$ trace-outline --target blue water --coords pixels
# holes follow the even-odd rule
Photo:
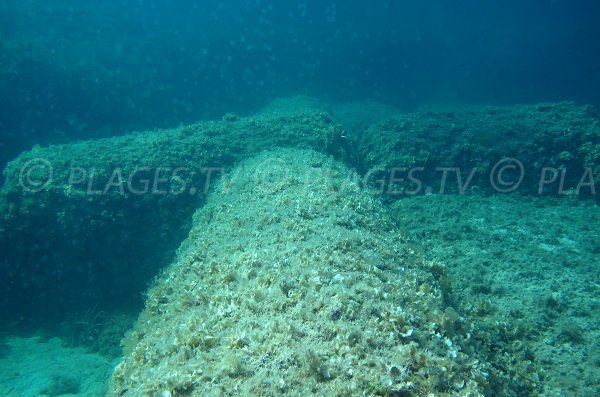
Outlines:
[[[600,104],[600,53],[597,42],[600,32],[600,4],[592,0],[508,1],[384,1],[376,2],[308,0],[291,4],[283,1],[97,1],[85,0],[31,1],[4,0],[0,6],[0,165],[36,143],[63,142],[85,138],[112,135],[138,129],[164,127],[219,116],[227,112],[243,113],[253,111],[278,96],[301,93],[342,100],[377,99],[409,110],[433,102],[515,103],[563,100]]]
[[[278,98],[297,95],[313,96],[330,102],[377,101],[407,112],[450,105],[509,105],[567,101],[600,109],[600,2],[592,0],[474,0],[374,1],[319,1],[203,0],[193,1],[3,0],[0,4],[0,171],[21,153],[37,145],[60,144],[183,125],[202,120],[220,119],[226,114],[251,115]],[[190,204],[179,228],[168,225],[154,235],[169,248],[161,258],[153,254],[149,266],[135,251],[156,248],[152,239],[148,247],[131,247],[119,240],[122,265],[132,263],[136,266],[124,279],[116,266],[112,269],[111,247],[98,245],[89,258],[72,257],[60,233],[51,236],[19,235],[20,251],[12,256],[11,236],[3,235],[5,225],[0,224],[0,248],[1,287],[0,302],[10,321],[0,323],[0,359],[10,355],[13,346],[5,340],[5,329],[61,335],[69,345],[80,345],[111,358],[120,354],[118,343],[102,346],[99,328],[111,322],[112,343],[120,338],[143,306],[143,292],[172,256],[189,227]],[[70,219],[66,234],[78,245],[76,229],[85,217],[72,208],[57,216]],[[346,154],[359,139],[343,130],[341,136]],[[47,205],[29,197],[22,205],[34,214],[36,207]],[[590,252],[597,260],[600,244],[590,236]],[[577,342],[579,331],[567,329],[563,334]],[[144,214],[130,224],[133,231],[144,221]],[[597,334],[597,320],[584,331]],[[590,163],[597,166],[600,159],[590,155]],[[91,205],[84,210],[91,213],[98,208]],[[65,285],[72,289],[60,297]],[[74,270],[71,262],[84,265]],[[46,247],[41,259],[35,256]],[[35,220],[26,226],[36,228]]]

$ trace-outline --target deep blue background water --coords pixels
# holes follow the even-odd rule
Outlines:
[[[217,1],[213,0],[189,1],[4,0],[0,5],[0,165],[36,143],[60,142],[125,133],[130,130],[171,126],[200,119],[218,117],[226,112],[249,113],[277,96],[304,93],[338,100],[377,99],[409,110],[431,102],[517,103],[564,100],[600,105],[600,3],[593,0],[467,0],[459,2],[447,0],[403,1],[269,1],[247,0]]]

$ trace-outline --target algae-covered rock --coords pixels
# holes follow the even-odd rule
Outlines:
[[[473,195],[433,195],[412,197],[396,201],[390,209],[394,217],[427,258],[442,261],[452,284],[451,300],[467,322],[471,317],[473,338],[466,348],[488,358],[493,365],[490,375],[493,379],[520,389],[519,395],[566,396],[600,396],[600,368],[598,364],[600,332],[600,284],[599,252],[596,245],[600,240],[600,208],[587,201],[514,195]],[[538,372],[541,376],[538,382],[531,382]],[[530,381],[520,384],[523,377],[530,377]],[[526,389],[536,383],[538,387]]]
[[[600,180],[600,123],[596,112],[591,106],[579,106],[570,102],[498,107],[455,107],[444,110],[431,110],[402,114],[379,120],[371,125],[362,136],[359,147],[362,173],[372,172],[371,180],[378,183],[380,189],[393,198],[416,194],[461,192],[474,190],[495,193],[519,192],[529,194],[562,195],[573,192],[588,196],[597,194],[592,182]]]
[[[26,318],[30,315],[62,316],[64,309],[81,312],[98,305],[102,310],[110,310],[106,302],[139,302],[140,293],[162,265],[169,262],[175,249],[186,236],[194,210],[201,206],[206,192],[216,180],[238,162],[263,150],[278,147],[302,147],[336,155],[361,174],[358,180],[362,187],[371,186],[379,189],[385,198],[400,198],[417,188],[416,193],[482,190],[489,193],[496,187],[511,192],[513,182],[519,181],[519,164],[523,165],[523,178],[516,190],[537,195],[542,177],[552,181],[541,186],[546,194],[560,195],[570,192],[581,183],[581,194],[592,194],[590,182],[600,180],[600,129],[596,113],[589,107],[567,103],[504,107],[476,107],[401,113],[391,107],[375,103],[331,104],[310,97],[295,97],[277,100],[251,118],[228,114],[219,121],[203,122],[169,130],[151,131],[107,139],[46,147],[36,147],[24,153],[6,167],[4,173],[6,180],[0,192],[0,286],[5,292],[0,308],[6,318]],[[516,159],[519,163],[499,163],[506,157]],[[498,177],[493,171],[506,170]]]
[[[481,395],[487,387],[485,364],[463,353],[460,346],[469,341],[456,312],[444,305],[442,288],[438,280],[440,265],[426,262],[413,252],[377,197],[359,188],[354,174],[346,167],[315,151],[284,150],[267,152],[245,162],[222,179],[211,192],[205,205],[195,213],[193,225],[173,264],[168,267],[147,294],[146,305],[131,335],[125,340],[126,356],[113,374],[112,395],[127,396],[411,396]]]
[[[109,297],[112,302],[136,301],[147,283],[158,271],[159,266],[170,261],[174,250],[187,233],[193,211],[202,203],[205,192],[212,182],[237,162],[266,148],[281,146],[303,147],[335,152],[341,129],[327,114],[315,110],[295,108],[284,113],[264,112],[257,117],[243,118],[229,115],[220,121],[204,122],[169,130],[152,131],[105,139],[47,147],[36,147],[24,153],[6,167],[4,173],[6,181],[0,192],[0,274],[0,287],[4,292],[0,308],[5,316],[55,315],[67,308],[80,311],[99,304],[103,310]],[[50,311],[47,302],[53,302]]]

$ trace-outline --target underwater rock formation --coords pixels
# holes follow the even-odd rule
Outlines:
[[[111,390],[114,396],[310,396],[425,396],[432,392],[437,396],[481,396],[487,386],[486,364],[462,352],[461,345],[469,339],[456,312],[444,304],[442,287],[438,281],[440,264],[425,261],[411,250],[378,198],[360,188],[352,171],[329,157],[313,151],[284,149],[266,152],[246,161],[219,181],[207,198],[207,203],[194,214],[193,227],[174,260],[148,292],[145,307],[132,333],[125,340],[126,357],[114,372]]]
[[[360,139],[358,159],[362,173],[373,172],[372,181],[384,180],[384,185],[379,187],[391,198],[428,193],[449,193],[474,190],[492,193],[519,192],[525,194],[564,195],[574,191],[586,197],[598,194],[589,184],[600,181],[600,123],[597,111],[592,106],[580,106],[570,102],[529,105],[494,107],[457,107],[444,110],[424,110],[414,113],[399,113],[395,116],[379,120],[369,126]],[[390,175],[393,168],[397,170],[397,175]]]
[[[224,116],[220,121],[199,123],[170,130],[147,132],[106,139],[32,149],[11,162],[4,171],[6,182],[0,190],[0,274],[0,286],[5,292],[0,310],[7,317],[28,315],[61,316],[65,308],[82,311],[99,304],[106,311],[105,302],[139,301],[140,293],[162,265],[170,262],[174,251],[187,234],[192,213],[202,204],[207,188],[240,160],[275,147],[302,147],[333,155],[359,171],[361,187],[374,186],[388,199],[401,198],[414,188],[407,171],[418,167],[413,175],[421,184],[418,193],[439,192],[443,175],[447,176],[444,192],[475,189],[493,194],[490,175],[502,155],[514,158],[522,162],[525,172],[518,191],[536,194],[544,166],[566,173],[561,186],[562,174],[544,186],[544,193],[561,195],[590,176],[582,171],[588,166],[596,180],[600,180],[600,129],[597,114],[589,107],[567,103],[504,107],[477,107],[403,113],[381,104],[329,104],[312,98],[296,97],[275,101],[253,117]],[[501,177],[512,182],[518,175],[509,173]],[[591,194],[589,186],[583,185],[582,193]],[[86,289],[85,297],[78,292]]]
[[[0,275],[0,287],[4,292],[0,310],[5,317],[35,315],[39,317],[60,315],[68,308],[82,311],[101,302],[102,310],[106,301],[136,301],[160,267],[171,260],[174,250],[186,236],[193,212],[202,202],[209,185],[237,162],[262,150],[279,146],[305,147],[334,152],[342,130],[328,115],[297,103],[284,112],[268,113],[245,118],[227,114],[221,121],[203,122],[170,130],[161,130],[71,144],[35,148],[22,154],[4,170],[6,180],[0,192]],[[80,290],[87,290],[86,296],[81,296]]]

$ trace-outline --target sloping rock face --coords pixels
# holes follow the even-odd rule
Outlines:
[[[409,248],[378,198],[360,188],[351,170],[315,151],[281,150],[266,152],[243,163],[217,183],[204,206],[194,214],[194,224],[177,257],[148,292],[146,306],[132,334],[125,341],[126,357],[114,372],[111,395],[124,396],[373,396],[480,395],[487,387],[486,365],[462,352],[461,345],[469,339],[456,312],[444,305],[439,264],[425,262]]]
[[[333,152],[337,151],[341,128],[326,114],[295,102],[284,112],[265,112],[255,117],[244,118],[228,115],[218,122],[203,122],[175,129],[140,133],[125,136],[43,148],[38,147],[24,153],[8,165],[4,172],[6,181],[0,192],[0,287],[3,291],[0,309],[4,318],[50,317],[61,316],[67,309],[84,311],[98,304],[106,311],[113,301],[122,306],[125,301],[139,302],[140,294],[160,268],[171,261],[175,250],[188,233],[193,212],[201,205],[210,184],[236,163],[265,149],[280,146],[304,147]]]
[[[216,179],[240,161],[267,149],[278,147],[310,148],[342,159],[361,174],[360,184],[374,186],[387,199],[398,199],[413,194],[483,191],[488,193],[517,191],[537,195],[541,188],[544,194],[561,195],[578,191],[583,195],[598,195],[596,181],[600,180],[600,128],[596,112],[589,107],[566,103],[503,107],[477,107],[403,113],[377,103],[329,104],[312,98],[297,97],[278,100],[254,116],[242,118],[228,114],[221,121],[199,123],[170,130],[152,131],[107,139],[33,149],[23,153],[4,170],[5,183],[0,191],[0,286],[5,292],[0,300],[0,315],[9,320],[24,321],[28,318],[57,320],[68,310],[83,312],[97,306],[109,311],[114,304],[123,309],[123,302],[141,305],[141,293],[163,265],[170,262],[176,248],[189,232],[193,212],[203,204],[206,191]],[[518,162],[503,162],[506,157]]]

